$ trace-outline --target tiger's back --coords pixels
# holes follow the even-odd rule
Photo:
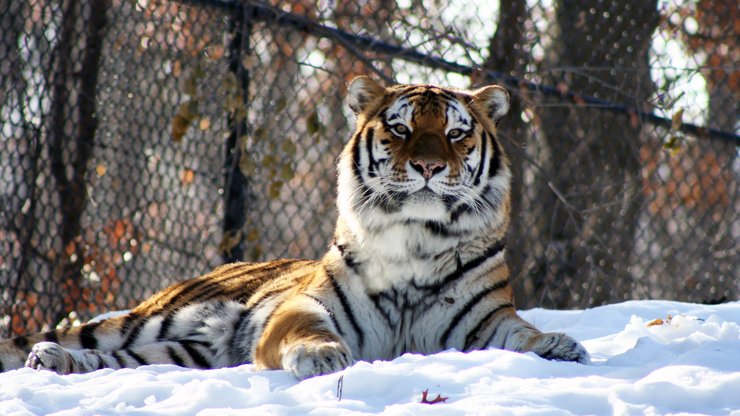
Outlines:
[[[144,301],[135,308],[131,313],[142,316],[147,316],[167,312],[173,312],[193,303],[218,300],[223,301],[234,301],[247,305],[251,305],[250,300],[264,297],[264,292],[281,288],[286,284],[291,283],[311,274],[316,268],[319,262],[315,260],[302,260],[283,259],[262,263],[235,263],[223,265],[206,274],[174,284],[159,292]]]
[[[223,266],[206,275],[173,285],[147,300],[125,316],[83,326],[17,338],[0,343],[0,363],[6,370],[24,365],[67,373],[159,363],[208,368],[254,363],[260,368],[286,369],[301,378],[338,371],[358,360],[390,359],[406,352],[431,353],[451,348],[464,351],[492,347],[534,352],[548,359],[588,362],[588,353],[573,339],[561,333],[543,334],[515,313],[505,256],[510,209],[510,173],[506,156],[497,138],[496,125],[508,110],[508,94],[500,86],[487,86],[471,92],[430,85],[399,85],[386,88],[365,77],[356,78],[349,86],[348,103],[357,116],[357,126],[338,162],[338,218],[333,242],[322,260],[281,260],[257,264],[239,263]]]

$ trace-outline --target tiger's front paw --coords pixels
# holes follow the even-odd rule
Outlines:
[[[541,336],[540,343],[532,350],[540,356],[549,360],[568,361],[577,362],[583,364],[590,364],[590,357],[587,351],[578,341],[567,335],[560,333],[546,333]]]
[[[287,348],[282,357],[282,365],[284,369],[289,371],[295,375],[298,379],[304,379],[323,374],[327,374],[342,370],[350,365],[354,362],[350,351],[346,346],[338,342],[322,342],[320,343],[301,343],[293,345]]]
[[[72,356],[65,348],[58,344],[51,342],[40,342],[34,345],[25,363],[25,366],[31,368],[38,370],[44,369],[54,371],[60,374],[68,374],[72,372],[73,364],[74,360]]]

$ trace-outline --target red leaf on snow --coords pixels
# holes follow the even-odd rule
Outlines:
[[[434,404],[447,402],[445,401],[448,400],[448,397],[442,397],[442,396],[438,394],[437,397],[431,400],[428,399],[428,389],[427,389],[422,392],[422,398],[420,403],[425,404]]]

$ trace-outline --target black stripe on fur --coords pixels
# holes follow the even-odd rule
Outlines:
[[[115,351],[111,353],[112,357],[115,359],[119,366],[119,368],[126,368],[127,366],[125,361],[123,357],[121,357],[120,353],[116,351]]]
[[[429,285],[419,285],[413,283],[414,288],[418,290],[427,290],[438,294],[442,289],[444,287],[458,279],[468,272],[476,268],[482,264],[488,259],[493,257],[506,248],[505,242],[503,239],[493,244],[483,253],[479,256],[463,264],[459,263],[457,270],[449,274],[439,281]]]
[[[99,322],[84,325],[81,329],[79,335],[80,343],[83,349],[96,349],[98,345],[97,339],[94,334],[95,330],[100,324]]]
[[[483,136],[481,142],[481,152],[479,166],[474,179],[473,184],[474,186],[478,186],[480,183],[480,179],[482,175],[484,168],[486,160],[487,147],[487,135],[484,130],[482,133]]]
[[[185,363],[183,359],[180,355],[179,356],[175,350],[175,349],[168,345],[167,349],[167,353],[172,362],[177,365],[183,367],[185,366]]]
[[[440,346],[445,347],[453,330],[455,329],[465,315],[471,312],[476,305],[488,295],[509,285],[508,278],[484,289],[471,298],[455,315],[450,321],[448,326],[440,338]]]
[[[192,343],[185,341],[180,342],[185,352],[189,355],[191,359],[198,367],[206,369],[211,367],[209,362],[195,347]]]
[[[58,342],[59,340],[56,331],[51,330],[53,331],[48,331],[43,334],[45,340],[49,342],[59,343]]]
[[[484,325],[497,313],[507,308],[513,307],[513,304],[509,303],[505,303],[493,309],[483,317],[475,327],[467,334],[465,343],[464,350],[465,351],[469,350],[474,343],[479,340],[479,333]],[[489,342],[495,334],[497,329],[495,327],[489,339]]]
[[[144,358],[137,354],[132,351],[133,350],[127,349],[129,350],[121,350],[131,357],[140,365],[147,365],[149,364]]]
[[[326,273],[329,278],[333,288],[347,317],[358,337],[358,344],[360,350],[364,347],[364,334],[358,323],[346,296],[333,274],[326,268],[324,268]]]

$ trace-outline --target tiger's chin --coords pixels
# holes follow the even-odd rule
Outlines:
[[[426,220],[443,221],[450,217],[447,211],[447,207],[442,198],[437,194],[426,187],[409,195],[404,202],[402,210],[402,215],[410,219],[421,220]]]

